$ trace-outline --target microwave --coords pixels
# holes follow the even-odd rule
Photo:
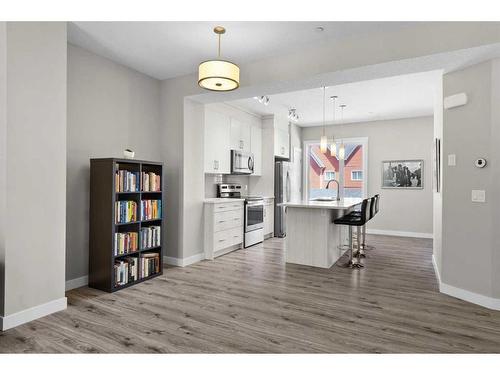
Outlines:
[[[231,174],[252,174],[254,171],[254,157],[253,153],[236,150],[231,150]]]

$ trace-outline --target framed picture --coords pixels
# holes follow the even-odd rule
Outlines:
[[[423,168],[424,160],[391,160],[382,162],[382,188],[389,189],[423,189]]]

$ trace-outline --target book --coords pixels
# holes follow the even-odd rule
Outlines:
[[[160,246],[161,240],[161,227],[159,226],[148,226],[150,227],[145,227],[141,228],[141,249],[146,249]]]
[[[141,220],[147,220],[160,219],[162,214],[161,209],[161,200],[142,200],[141,203]]]
[[[138,239],[139,237],[137,232],[126,232],[124,233],[115,233],[114,254],[115,256],[137,251],[138,249]]]
[[[137,203],[134,201],[116,201],[115,204],[115,223],[119,224],[124,223],[137,221]]]
[[[141,172],[141,176],[140,179],[141,183],[142,191],[149,192],[161,191],[161,182],[160,175],[158,175],[152,172]]]
[[[115,261],[113,268],[114,272],[114,286],[122,286],[134,281],[138,280],[139,272],[139,266],[138,268],[139,261],[139,257],[126,257],[124,260]]]
[[[145,253],[141,254],[139,259],[140,267],[139,265],[140,271],[140,278],[144,278],[160,272],[160,257],[159,253]]]
[[[139,172],[133,172],[125,170],[117,170],[115,174],[115,192],[136,192],[140,191],[140,179]]]

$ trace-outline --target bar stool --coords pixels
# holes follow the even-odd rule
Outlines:
[[[371,215],[370,220],[374,217],[375,217],[379,210],[379,201],[380,197],[377,193],[373,198],[374,200],[372,204],[373,209]],[[366,245],[366,224],[363,228],[362,238],[362,242],[361,246],[362,250],[374,250],[375,248],[376,247],[370,245]],[[364,253],[363,251],[362,254]]]
[[[349,261],[342,267],[356,268],[360,268],[364,267],[360,260],[360,253],[361,247],[360,241],[357,241],[357,258],[358,259],[354,260],[353,255],[353,240],[352,229],[354,226],[357,227],[357,235],[359,239],[361,236],[361,227],[368,221],[369,213],[368,207],[369,199],[364,199],[361,205],[361,209],[359,213],[352,212],[334,220],[333,222],[338,225],[347,225],[349,229],[349,243],[348,247],[349,255]]]

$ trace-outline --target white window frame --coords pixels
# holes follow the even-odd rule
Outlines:
[[[324,177],[324,181],[328,181],[332,179],[332,178],[327,178],[326,175],[328,173],[333,173],[333,174],[333,179],[336,179],[336,176],[337,172],[335,171],[325,171],[324,173],[325,179]]]
[[[364,177],[363,170],[352,170],[351,173],[351,180],[354,181],[363,181],[363,175]],[[360,179],[354,178],[354,173],[356,172],[360,172],[362,176]]]
[[[309,168],[309,158],[308,151],[311,145],[319,144],[319,138],[316,140],[307,140],[303,141],[303,158],[302,195],[304,200],[309,200],[309,190],[308,186]],[[363,177],[368,175],[368,137],[354,137],[350,138],[335,138],[337,146],[337,151],[339,148],[341,143],[357,143],[362,145],[363,151],[363,170],[362,168]],[[344,197],[344,161],[339,164],[339,171],[338,171],[340,187],[340,196]],[[362,197],[366,199],[368,190],[368,181],[365,177],[362,181]],[[331,145],[331,140],[329,140],[328,145]]]

